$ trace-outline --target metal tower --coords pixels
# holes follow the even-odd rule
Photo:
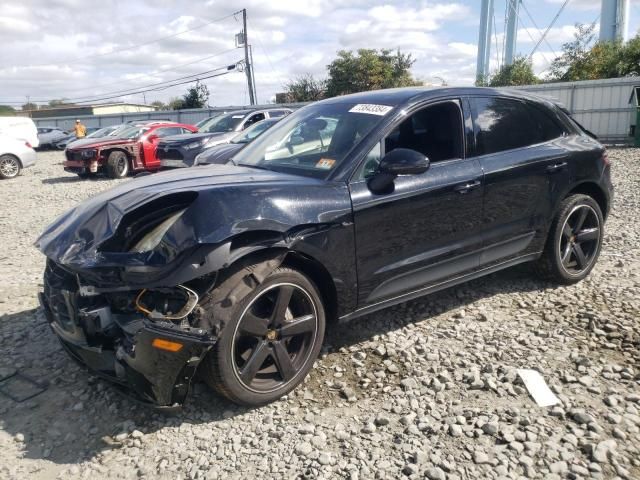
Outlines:
[[[484,83],[488,77],[489,73],[489,65],[491,45],[491,32],[493,8],[493,0],[482,0],[480,22],[478,47],[476,79],[478,84]]]
[[[611,41],[620,40],[624,41],[628,40],[628,28],[629,6],[629,0],[602,0],[601,6],[600,35],[599,37],[600,41]]]
[[[518,11],[521,0],[507,0],[507,20],[506,31],[505,50],[504,59],[505,65],[511,65],[513,62],[516,49],[518,20]]]

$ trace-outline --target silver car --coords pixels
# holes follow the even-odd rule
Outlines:
[[[38,127],[37,129],[38,133],[39,145],[40,148],[52,148],[55,142],[61,140],[69,135],[69,133],[57,127]]]
[[[5,179],[14,178],[20,173],[21,169],[34,165],[36,160],[36,152],[28,142],[4,135],[0,135],[0,178]]]
[[[199,128],[199,133],[215,133],[214,137],[207,141],[207,147],[214,146],[220,144],[227,143],[241,131],[254,124],[266,119],[282,118],[290,114],[292,110],[288,108],[271,108],[267,109],[249,109],[233,111],[210,118],[208,122],[203,122]]]

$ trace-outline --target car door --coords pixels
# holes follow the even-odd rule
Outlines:
[[[484,246],[480,261],[481,267],[508,261],[541,250],[547,222],[551,208],[550,181],[554,175],[558,178],[566,173],[565,150],[561,143],[553,140],[563,136],[562,127],[554,122],[542,108],[530,102],[521,99],[497,97],[471,97],[470,101],[472,108],[477,158],[483,170],[485,179],[483,224],[484,236]]]
[[[475,269],[478,265],[479,250],[482,244],[480,232],[482,213],[482,172],[477,159],[465,157],[464,140],[470,130],[470,113],[464,109],[465,121],[461,102],[457,98],[426,106],[415,111],[392,129],[370,153],[350,182],[355,228],[359,307],[382,302],[437,284]],[[368,183],[376,174],[377,165],[384,154],[396,148],[409,148],[425,154],[431,161],[430,168],[423,174],[396,177],[393,192],[383,194],[372,193]]]
[[[157,145],[162,138],[173,135],[177,135],[183,133],[183,129],[181,127],[173,126],[168,127],[161,127],[154,129],[143,138],[142,145],[144,152],[144,164],[145,168],[153,170],[154,169],[160,169],[160,160],[157,158],[156,153]]]

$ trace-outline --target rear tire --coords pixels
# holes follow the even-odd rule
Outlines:
[[[114,151],[109,154],[106,165],[107,175],[111,178],[115,179],[119,179],[123,178],[127,176],[129,171],[129,160],[127,156],[124,152],[120,151]]]
[[[9,179],[14,178],[18,176],[22,168],[22,166],[18,158],[10,154],[0,155],[0,178],[5,179]]]
[[[574,284],[585,278],[591,271],[595,265],[600,253],[604,229],[604,219],[599,205],[592,197],[581,194],[574,194],[566,198],[561,204],[551,226],[543,253],[536,263],[535,267],[537,272],[542,278],[562,284]]]
[[[218,341],[203,362],[201,372],[206,383],[233,402],[249,406],[258,406],[272,402],[293,390],[306,377],[321,349],[325,327],[325,312],[319,291],[312,281],[296,270],[280,267],[272,272],[259,284],[248,267],[228,278],[205,298],[201,305],[206,313],[219,321],[220,329]]]

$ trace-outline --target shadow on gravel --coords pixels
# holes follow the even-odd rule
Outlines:
[[[87,182],[85,181],[93,182],[108,181],[112,179],[102,176],[93,176],[86,178],[81,178],[77,176],[65,176],[61,177],[48,178],[40,181],[44,184],[61,184],[83,182]]]
[[[35,378],[49,381],[49,388],[43,393],[26,402],[18,403],[0,395],[0,430],[23,443],[24,457],[34,459],[45,459],[59,464],[78,463],[93,459],[102,451],[119,448],[123,443],[129,445],[137,440],[130,434],[135,429],[147,434],[163,429],[174,429],[196,424],[211,423],[246,413],[251,409],[234,405],[209,390],[203,383],[197,382],[183,410],[173,415],[163,414],[121,395],[109,383],[99,379],[77,365],[66,355],[49,329],[40,310],[33,309],[0,317],[0,337],[3,347],[0,353],[0,366],[10,366]],[[409,324],[443,312],[464,307],[480,299],[499,294],[549,289],[551,285],[535,280],[527,267],[523,266],[511,269],[363,317],[348,323],[329,326],[326,342],[334,351],[404,327]]]

